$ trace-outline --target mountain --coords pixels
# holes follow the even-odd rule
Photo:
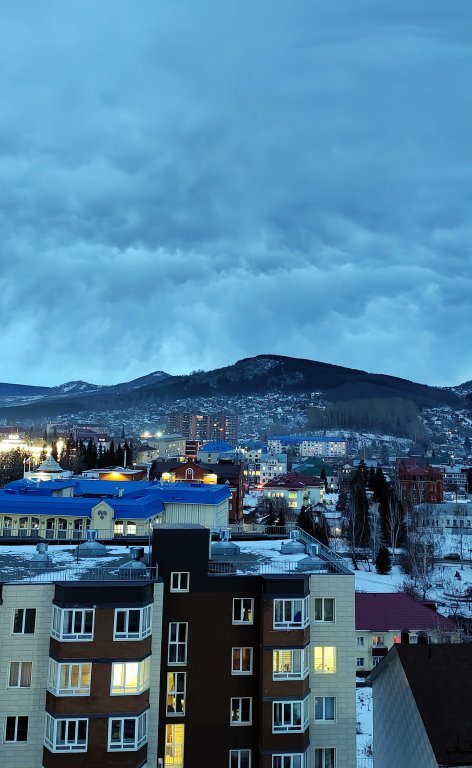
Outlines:
[[[232,365],[207,372],[202,371],[182,376],[174,376],[158,371],[132,381],[110,386],[91,385],[84,382],[72,382],[53,388],[30,388],[19,385],[0,385],[0,401],[5,407],[0,408],[0,419],[25,422],[86,411],[91,412],[117,411],[132,407],[142,407],[154,403],[170,403],[177,399],[197,397],[210,398],[214,396],[223,397],[280,392],[284,393],[319,392],[330,402],[361,400],[369,398],[399,398],[411,401],[421,407],[446,406],[457,407],[464,401],[456,391],[419,384],[405,379],[304,359],[273,355],[261,355],[243,359]],[[14,389],[5,391],[9,393],[2,396],[1,387],[18,387],[18,396],[14,397]]]

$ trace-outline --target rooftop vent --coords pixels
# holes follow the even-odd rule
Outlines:
[[[297,538],[290,535],[290,539],[288,541],[282,542],[280,552],[281,550],[281,554],[297,554],[305,552],[305,548],[302,542],[296,539]],[[291,533],[299,533],[295,531],[291,531]]]
[[[297,565],[297,569],[301,571],[318,572],[322,572],[328,570],[328,563],[324,561],[319,558],[309,555],[299,561]]]
[[[87,539],[84,543],[78,545],[78,558],[98,558],[105,557],[107,554],[106,546],[97,541],[98,533],[96,529],[89,528],[86,533]]]
[[[230,541],[231,536],[231,532],[230,529],[222,529],[220,533],[220,537],[222,542],[225,542]]]
[[[211,553],[212,557],[224,557],[229,558],[237,556],[240,554],[240,547],[230,540],[231,534],[230,529],[221,529],[220,534],[220,540],[211,544]]]
[[[144,555],[144,548],[140,547],[130,547],[129,552],[131,560],[118,567],[119,574],[121,579],[134,578],[145,578],[147,574],[147,568],[145,563],[141,559]]]
[[[297,541],[298,541],[299,537],[299,532],[297,529],[293,529],[292,531],[291,529],[289,536],[290,540]]]
[[[29,566],[32,569],[46,569],[52,567],[52,562],[51,557],[47,554],[48,544],[46,543],[38,543],[36,546],[37,554],[34,555],[31,560]]]

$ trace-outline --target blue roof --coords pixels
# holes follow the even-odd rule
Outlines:
[[[200,451],[207,452],[220,452],[220,453],[234,450],[234,447],[225,441],[221,440],[215,440],[217,441],[212,441],[205,444],[201,446]]]
[[[269,436],[267,440],[277,440],[283,443],[287,444],[291,444],[303,442],[347,442],[346,438],[335,436]]]

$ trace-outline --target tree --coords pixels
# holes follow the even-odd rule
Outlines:
[[[57,444],[55,440],[53,440],[51,446],[51,457],[56,461],[58,461],[58,453]]]
[[[378,551],[377,556],[375,561],[376,569],[378,573],[384,575],[388,574],[391,570],[392,566],[391,560],[390,553],[387,547],[381,546]]]
[[[316,539],[315,532],[315,528],[312,515],[310,510],[307,506],[302,506],[299,514],[297,520],[297,526]]]
[[[28,455],[23,452],[18,450],[12,450],[4,453],[0,453],[0,487],[2,487],[8,483],[22,478],[24,473],[24,461]]]
[[[275,526],[277,521],[277,517],[275,512],[274,507],[272,500],[270,500],[269,505],[269,510],[268,515],[264,523],[268,526]]]
[[[321,543],[328,547],[330,546],[330,541],[331,531],[325,515],[323,511],[319,509],[315,509],[312,513],[312,515],[314,526],[314,537]]]
[[[344,531],[350,546],[353,565],[356,570],[358,569],[358,561],[359,549],[368,546],[370,537],[369,505],[365,489],[366,471],[360,465],[359,469],[355,472],[349,482],[347,494],[347,502],[343,517],[343,521]]]
[[[436,557],[438,553],[438,539],[437,534],[433,531],[417,528],[409,533],[407,541],[405,554],[402,558],[402,567],[404,571],[409,577],[414,590],[424,601],[429,591],[432,587],[432,576]]]

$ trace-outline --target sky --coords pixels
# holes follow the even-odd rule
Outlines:
[[[0,381],[53,386],[76,378],[103,385],[128,380],[160,369],[175,374],[218,367],[255,354],[284,354],[395,375],[430,384],[454,385],[472,378],[472,16],[470,0],[172,0],[41,0],[4,0],[0,16]]]

